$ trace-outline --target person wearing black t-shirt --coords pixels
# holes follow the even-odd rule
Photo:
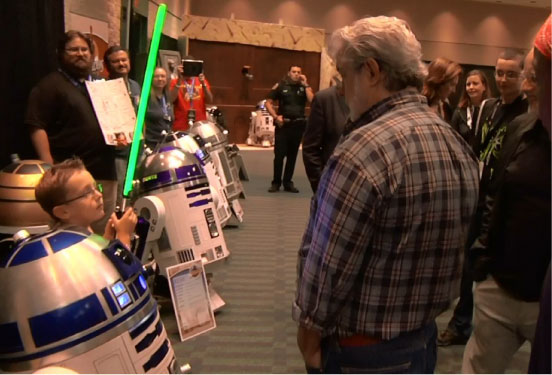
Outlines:
[[[32,141],[39,158],[44,161],[53,164],[75,156],[79,157],[97,182],[103,185],[104,218],[92,225],[95,232],[103,234],[108,217],[114,211],[117,187],[114,155],[114,147],[106,145],[87,90],[84,82],[91,79],[92,57],[92,43],[85,35],[77,31],[67,31],[58,44],[57,52],[60,68],[44,77],[33,89],[30,94],[24,124],[29,127]]]
[[[301,67],[297,66],[290,66],[286,77],[278,83],[274,85],[267,98],[266,105],[268,112],[273,116],[276,127],[274,151],[275,155],[274,162],[274,175],[269,192],[278,192],[283,182],[284,190],[289,192],[298,193],[299,191],[294,185],[292,179],[299,146],[306,126],[305,109],[306,103],[312,101],[314,94],[311,87],[308,85],[306,76],[302,74]],[[286,158],[286,163],[282,181],[283,159]],[[278,101],[278,112],[274,111],[274,101]]]

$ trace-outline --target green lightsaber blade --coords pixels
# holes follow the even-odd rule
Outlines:
[[[134,133],[130,151],[123,192],[123,197],[128,198],[132,190],[132,185],[134,178],[139,151],[140,141],[143,131],[145,116],[149,99],[153,75],[156,64],[161,35],[166,17],[167,9],[166,4],[160,4],[157,13],[149,52],[141,94]]]

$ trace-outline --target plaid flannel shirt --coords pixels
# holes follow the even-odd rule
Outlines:
[[[299,250],[296,300],[293,306],[293,318],[308,328],[321,331],[326,335],[337,332],[340,337],[362,334],[387,340],[427,324],[448,307],[458,293],[464,246],[469,224],[476,206],[478,191],[478,170],[475,156],[468,145],[454,129],[430,111],[425,98],[411,88],[396,93],[370,108],[359,120],[349,124],[349,131],[328,162],[321,179],[318,191],[311,203],[310,219]]]

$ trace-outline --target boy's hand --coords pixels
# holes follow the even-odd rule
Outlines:
[[[108,222],[108,226],[111,222],[112,229],[115,233],[115,237],[118,239],[130,249],[131,237],[134,232],[135,227],[137,222],[137,216],[133,209],[130,206],[119,220],[113,212]],[[106,226],[106,233],[108,228]]]
[[[105,228],[103,237],[108,240],[112,240],[116,238],[116,232],[114,227],[113,218],[114,215],[116,219],[116,217],[114,213],[113,213],[106,223],[106,227]]]

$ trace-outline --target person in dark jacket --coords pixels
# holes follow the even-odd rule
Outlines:
[[[451,122],[451,126],[460,133],[465,140],[471,145],[473,145],[475,136],[475,124],[477,120],[481,104],[485,99],[489,98],[491,94],[487,79],[484,73],[479,70],[471,70],[467,75],[466,80],[465,89],[459,102],[458,107],[453,114]]]
[[[552,92],[551,87],[551,51],[552,47],[551,34],[551,15],[547,20],[540,30],[535,39],[534,55],[533,64],[535,72],[538,103],[538,111],[541,121],[548,133],[549,138],[551,138],[550,128],[551,126],[551,96]],[[528,372],[550,374],[551,368],[551,273],[549,264],[547,275],[543,287],[538,321],[535,336],[532,347],[530,362]]]
[[[534,112],[522,115],[513,120],[507,127],[499,156],[496,161],[491,181],[485,197],[480,234],[471,249],[474,268],[474,279],[476,283],[474,294],[475,309],[474,316],[474,331],[465,349],[462,367],[462,373],[502,373],[513,355],[525,341],[534,342],[542,287],[550,263],[551,253],[551,164],[550,117],[543,116],[539,108],[539,116]],[[550,83],[548,82],[548,94],[543,105],[550,108]],[[550,80],[550,71],[546,79]]]
[[[326,163],[336,146],[340,138],[349,115],[349,109],[345,101],[342,91],[342,84],[340,79],[337,75],[332,79],[335,84],[328,88],[320,91],[314,95],[310,113],[308,118],[307,125],[303,138],[303,160],[306,172],[312,189],[315,193],[323,170]]]

